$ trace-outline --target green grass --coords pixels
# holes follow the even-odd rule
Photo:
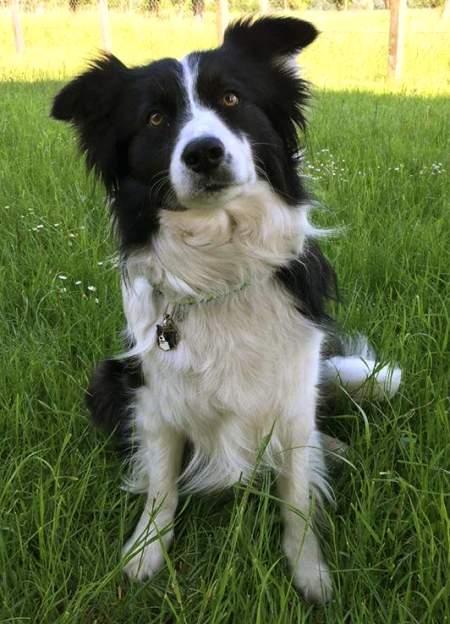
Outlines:
[[[346,331],[365,331],[384,358],[398,361],[405,371],[401,394],[390,403],[366,405],[363,410],[344,400],[327,426],[350,445],[349,460],[334,476],[338,507],[327,514],[324,547],[333,572],[336,600],[322,609],[307,606],[290,585],[280,547],[280,526],[277,508],[269,495],[269,478],[231,497],[196,497],[182,500],[169,566],[147,584],[130,584],[120,571],[120,546],[136,522],[143,501],[120,490],[122,462],[102,435],[90,428],[82,396],[95,361],[119,350],[122,321],[118,276],[110,261],[113,251],[101,189],[85,176],[70,129],[48,119],[49,102],[62,83],[53,81],[61,55],[39,82],[24,82],[33,69],[9,68],[11,80],[0,85],[0,209],[2,217],[0,256],[1,459],[0,522],[0,622],[77,623],[297,624],[302,623],[382,624],[443,623],[450,620],[449,554],[450,550],[449,493],[450,441],[449,402],[450,228],[448,159],[449,98],[343,91],[317,91],[312,114],[307,169],[314,178],[310,183],[329,210],[316,215],[318,223],[349,226],[346,233],[325,246],[337,269],[346,303],[337,313]],[[157,43],[166,52],[173,44],[160,30]],[[334,59],[326,55],[318,61],[323,68]],[[177,52],[188,42],[172,41]]]

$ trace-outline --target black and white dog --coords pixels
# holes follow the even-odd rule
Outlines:
[[[163,563],[163,548],[169,547],[180,482],[190,490],[214,490],[248,479],[257,461],[275,470],[285,527],[283,545],[296,584],[307,598],[320,601],[330,598],[332,581],[311,525],[312,498],[329,497],[322,442],[315,423],[319,381],[336,379],[354,389],[375,371],[369,357],[322,356],[327,330],[326,300],[335,294],[335,274],[314,240],[318,233],[307,219],[311,202],[299,172],[299,131],[305,127],[304,109],[308,96],[307,84],[299,77],[294,56],[314,40],[318,31],[309,23],[294,18],[268,18],[240,20],[227,29],[221,48],[191,54],[180,61],[166,58],[142,67],[128,68],[113,56],[104,56],[57,94],[51,115],[73,123],[87,160],[106,186],[120,240],[123,298],[130,349],[124,357],[105,361],[96,371],[87,400],[95,421],[132,438],[135,450],[131,486],[146,493],[145,511],[125,549],[127,575],[140,580],[153,575]],[[378,372],[374,383],[391,395],[398,386],[400,371],[385,368]],[[186,467],[182,469],[183,447],[188,440],[194,449]]]

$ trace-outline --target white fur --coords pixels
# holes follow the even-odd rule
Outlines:
[[[202,205],[210,206],[213,199],[204,193],[199,194],[196,189],[196,175],[184,163],[181,157],[184,149],[190,141],[206,136],[211,136],[219,139],[225,147],[225,159],[234,183],[221,195],[225,199],[231,199],[242,193],[244,186],[253,184],[256,180],[256,172],[250,145],[245,137],[237,135],[229,129],[216,112],[203,106],[198,99],[195,87],[197,68],[192,58],[187,57],[181,61],[183,71],[184,89],[189,101],[187,121],[182,127],[172,154],[170,168],[170,178],[178,198],[182,205],[191,208],[197,208]]]
[[[380,400],[392,398],[398,391],[401,383],[402,372],[400,368],[392,364],[382,366],[378,360],[374,351],[369,344],[365,336],[358,335],[352,339],[347,338],[344,344],[344,354],[324,360],[322,364],[321,378],[324,383],[342,385],[355,400],[376,399]]]
[[[136,342],[135,353],[140,353],[146,386],[138,392],[135,407],[135,432],[139,449],[132,479],[136,489],[148,492],[146,508],[126,552],[145,531],[152,507],[159,506],[149,529],[150,539],[172,522],[176,504],[177,480],[188,490],[222,488],[250,476],[266,436],[272,434],[260,462],[278,470],[280,494],[284,502],[285,537],[283,544],[296,582],[307,595],[319,601],[330,596],[330,578],[310,523],[312,494],[329,496],[320,439],[316,429],[315,418],[322,332],[298,313],[289,295],[273,277],[274,269],[299,255],[309,228],[306,206],[290,207],[274,194],[265,182],[257,182],[243,196],[220,203],[211,210],[195,209],[177,213],[163,211],[160,231],[148,252],[130,257],[123,289],[128,331]],[[155,328],[168,304],[189,295],[198,296],[214,292],[215,301],[184,307],[174,314],[182,338],[175,351],[163,352],[156,347]],[[135,577],[150,576],[162,562],[162,548],[168,546],[172,534],[170,528],[162,545],[154,541],[129,560],[126,572]],[[181,440],[190,439],[194,446],[193,458],[178,480],[175,467],[179,462]],[[162,295],[151,290],[154,283]],[[245,287],[236,291],[235,286],[246,283]]]

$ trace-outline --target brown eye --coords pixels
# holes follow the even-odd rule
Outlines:
[[[224,106],[228,107],[232,107],[236,106],[239,102],[239,99],[237,95],[233,92],[229,92],[225,93],[222,99],[222,102]]]
[[[150,115],[149,120],[149,124],[155,127],[160,126],[163,122],[165,118],[165,117],[162,113],[158,112],[154,112]]]

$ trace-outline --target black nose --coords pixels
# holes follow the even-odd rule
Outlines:
[[[190,141],[185,147],[182,154],[182,160],[193,172],[206,174],[215,170],[222,162],[224,158],[225,152],[223,143],[217,138],[210,136],[206,136]]]

